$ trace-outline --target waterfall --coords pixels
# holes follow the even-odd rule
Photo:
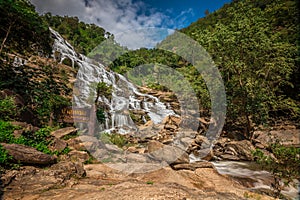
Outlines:
[[[110,109],[105,113],[107,118],[104,124],[104,129],[117,129],[121,133],[126,133],[130,131],[136,131],[137,129],[129,114],[129,110],[141,110],[148,114],[148,115],[155,124],[160,123],[167,115],[175,115],[174,111],[167,108],[166,105],[160,102],[158,98],[148,94],[141,93],[136,86],[127,80],[124,76],[108,70],[102,64],[90,59],[83,55],[76,52],[72,46],[65,40],[61,37],[59,33],[50,28],[54,39],[53,50],[53,57],[61,63],[65,59],[69,59],[72,63],[72,67],[79,66],[79,68],[76,81],[74,85],[73,100],[73,107],[75,106],[81,108],[91,108],[96,98],[96,92],[92,88],[92,84],[101,82],[105,82],[107,85],[112,86],[113,90],[111,99],[101,96],[98,101],[105,105]]]

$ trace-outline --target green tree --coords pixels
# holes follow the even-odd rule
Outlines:
[[[35,11],[34,6],[27,0],[0,0],[0,21],[1,25],[0,32],[0,39],[2,40],[0,50],[0,55],[4,49],[9,49],[20,53],[29,52],[38,52],[43,53],[48,56],[51,52],[49,32],[47,25],[46,25]]]

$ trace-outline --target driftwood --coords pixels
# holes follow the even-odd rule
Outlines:
[[[43,153],[39,151],[34,148],[23,145],[17,144],[12,144],[0,143],[1,146],[7,151],[9,155],[13,157],[14,160],[19,162],[22,163],[28,164],[45,165],[56,163],[57,159],[57,157]]]

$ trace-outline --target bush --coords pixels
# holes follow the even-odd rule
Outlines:
[[[18,113],[17,108],[14,102],[14,98],[12,97],[7,97],[1,100],[0,101],[0,120],[8,120],[12,119],[17,116]]]

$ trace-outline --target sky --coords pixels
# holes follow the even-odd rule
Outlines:
[[[31,0],[32,4],[36,6],[36,10],[40,13],[50,12],[54,15],[69,16],[76,16],[82,21],[89,23],[93,23],[102,27],[107,31],[115,35],[115,38],[119,43],[132,49],[143,47],[149,47],[153,46],[167,35],[173,32],[174,30],[186,27],[200,18],[205,16],[205,11],[208,10],[212,12],[222,7],[226,3],[228,3],[232,0]],[[148,33],[148,29],[150,28],[154,36]]]

